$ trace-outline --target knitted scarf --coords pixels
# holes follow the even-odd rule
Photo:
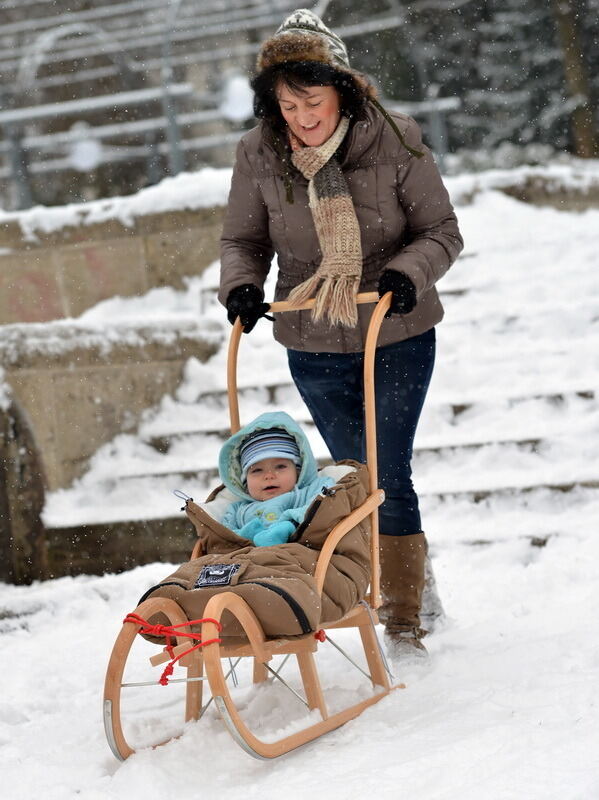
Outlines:
[[[291,159],[294,165],[308,181],[308,193],[309,203],[322,255],[322,261],[314,274],[291,291],[288,300],[292,306],[298,306],[315,295],[316,302],[311,317],[317,323],[326,315],[331,325],[339,324],[354,327],[358,320],[356,298],[362,274],[362,255],[359,225],[351,196],[340,166],[334,156],[349,128],[349,119],[342,117],[333,135],[322,145],[315,147],[304,146],[289,130],[292,151]]]

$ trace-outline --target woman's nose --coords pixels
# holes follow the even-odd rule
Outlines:
[[[300,125],[305,125],[309,124],[312,120],[312,112],[308,111],[302,111],[298,112],[297,118]]]

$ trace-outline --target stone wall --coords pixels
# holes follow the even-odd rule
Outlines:
[[[115,434],[134,425],[142,411],[178,385],[184,361],[192,355],[204,361],[214,351],[216,334],[198,325],[155,331],[116,324],[109,329],[92,329],[73,321],[60,326],[40,324],[48,321],[74,317],[101,301],[116,296],[135,296],[164,285],[183,289],[183,276],[198,275],[217,258],[223,208],[219,206],[191,211],[177,211],[136,216],[128,227],[116,219],[94,224],[70,225],[51,232],[36,229],[35,236],[24,234],[17,217],[0,225],[0,362],[6,371],[6,379],[29,420],[38,448],[42,454],[48,489],[66,486],[83,471],[88,457]]]
[[[190,211],[174,211],[134,216],[128,226],[115,218],[100,223],[63,226],[47,233],[40,224],[33,233],[25,234],[16,215],[0,225],[0,362],[15,398],[28,420],[43,464],[46,488],[53,490],[68,485],[84,471],[89,456],[118,433],[134,427],[144,409],[157,403],[163,395],[174,391],[179,382],[185,361],[192,355],[204,362],[218,346],[221,331],[208,328],[199,318],[196,324],[161,325],[158,330],[141,325],[112,324],[98,329],[70,319],[58,325],[50,321],[75,317],[95,304],[115,296],[130,297],[164,285],[184,289],[183,277],[200,274],[217,258],[223,211],[222,205]]]
[[[86,471],[90,456],[119,433],[135,428],[144,410],[158,403],[165,394],[174,392],[181,380],[184,364],[191,355],[203,362],[217,351],[223,336],[221,325],[197,322],[152,330],[137,326],[114,326],[109,330],[94,331],[79,324],[43,323],[0,327],[0,362],[5,366],[1,377],[9,386],[10,405],[0,408],[0,579],[22,584],[47,577],[101,569],[119,569],[134,565],[140,542],[125,544],[126,533],[101,526],[52,533],[45,530],[40,517],[46,491],[65,487]],[[189,527],[178,523],[168,536],[181,538],[177,552],[189,552],[193,542]],[[140,534],[148,548],[146,558],[156,558],[163,543],[152,542],[148,526],[140,525]]]
[[[100,301],[119,295],[124,297],[142,294],[152,288],[166,285],[182,289],[184,276],[201,274],[218,256],[220,230],[222,225],[223,206],[138,216],[129,228],[117,220],[66,227],[51,233],[36,230],[35,237],[26,238],[16,218],[0,225],[0,325],[23,322],[40,322],[77,316]]]
[[[184,289],[183,277],[201,274],[218,256],[223,206],[133,216],[129,226],[115,218],[100,223],[63,226],[47,233],[41,225],[28,235],[24,233],[17,215],[0,224],[0,362],[15,398],[29,422],[44,470],[46,489],[64,488],[84,472],[89,456],[118,433],[133,428],[146,408],[157,403],[164,394],[173,392],[180,381],[184,363],[191,355],[204,362],[216,350],[222,333],[199,320],[195,324],[161,325],[159,330],[119,323],[98,328],[71,319],[101,301],[116,296],[136,296],[161,285]],[[70,321],[57,324],[51,322],[66,318]]]
[[[214,353],[221,342],[222,329],[218,326],[199,323],[162,326],[158,330],[135,326],[116,325],[107,330],[94,330],[75,323],[59,325],[43,324],[5,326],[0,329],[0,362],[4,367],[6,380],[28,419],[44,470],[46,488],[52,490],[67,486],[84,472],[89,458],[102,445],[120,432],[134,428],[145,409],[156,404],[166,393],[173,393],[180,382],[185,361],[192,356],[204,361]]]
[[[116,554],[124,542],[103,530],[75,534],[80,547],[64,537],[48,536],[39,518],[46,491],[67,487],[85,472],[92,454],[119,433],[135,429],[144,411],[178,388],[186,361],[192,356],[204,362],[218,350],[224,333],[221,325],[199,318],[150,326],[146,324],[118,322],[96,326],[72,318],[101,301],[116,296],[136,296],[161,285],[184,289],[183,277],[201,274],[217,257],[223,210],[222,206],[192,211],[177,211],[136,216],[129,227],[115,219],[100,223],[65,226],[50,233],[35,229],[35,235],[25,236],[17,216],[0,225],[0,377],[9,387],[10,406],[0,409],[0,579],[23,584],[44,577],[96,569],[101,554],[103,568],[120,568],[140,562],[140,553],[126,546],[120,556]],[[182,554],[194,540],[187,526],[176,526]],[[80,561],[71,563],[76,552]],[[153,559],[158,554],[149,547]]]

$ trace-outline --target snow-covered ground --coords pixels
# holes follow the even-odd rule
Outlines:
[[[105,668],[120,621],[147,587],[171,572],[170,564],[153,564],[116,576],[65,578],[28,587],[0,586],[1,665],[4,682],[0,704],[0,774],[11,798],[161,800],[165,798],[305,798],[398,800],[406,796],[429,800],[592,800],[599,797],[599,715],[596,696],[599,685],[599,622],[595,609],[599,584],[599,285],[596,272],[599,210],[577,214],[527,206],[485,187],[483,177],[449,180],[466,242],[466,254],[441,282],[440,289],[466,291],[445,296],[446,318],[438,328],[438,362],[418,439],[415,477],[448,620],[426,642],[432,658],[426,668],[396,669],[396,677],[407,685],[338,731],[274,762],[255,762],[234,743],[211,707],[201,723],[188,725],[179,739],[156,751],[143,750],[122,765],[114,760],[105,742],[101,716],[101,697]],[[205,365],[190,362],[180,390],[148,415],[137,436],[120,437],[98,454],[88,475],[70,489],[50,496],[45,512],[46,522],[76,522],[76,508],[100,492],[99,508],[109,506],[116,517],[130,507],[136,494],[134,474],[195,458],[195,466],[210,463],[219,441],[203,438],[161,456],[146,443],[147,437],[166,428],[201,429],[208,401],[196,402],[199,391],[224,387],[224,352]],[[210,274],[201,282],[191,280],[187,294],[155,289],[150,299],[109,301],[84,315],[88,322],[135,316],[148,319],[197,314],[201,291],[214,278]],[[287,379],[283,352],[272,344],[266,322],[243,340],[240,383],[255,383],[257,374],[274,383]],[[247,711],[277,729],[302,712],[298,701],[274,688],[249,693]],[[345,703],[357,680],[333,650],[318,654],[322,678],[333,705]],[[203,487],[177,483],[168,475],[137,486],[152,493],[155,516],[171,516],[180,506],[170,491],[177,487],[202,493]],[[211,409],[210,430],[226,427],[226,412],[218,405]],[[476,180],[483,189],[469,206],[460,204]],[[258,392],[248,399],[247,417],[266,399]],[[149,688],[150,698],[164,708],[163,686]],[[181,721],[181,708],[166,708],[169,725]],[[349,651],[356,647],[350,632],[335,637]],[[209,302],[205,314],[216,319],[222,312]],[[485,446],[460,450],[467,443]]]

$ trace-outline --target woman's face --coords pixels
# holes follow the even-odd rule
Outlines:
[[[337,127],[340,117],[340,95],[333,86],[310,86],[300,93],[293,91],[281,82],[276,89],[276,95],[282,115],[292,132],[307,146],[319,146],[328,140]]]

